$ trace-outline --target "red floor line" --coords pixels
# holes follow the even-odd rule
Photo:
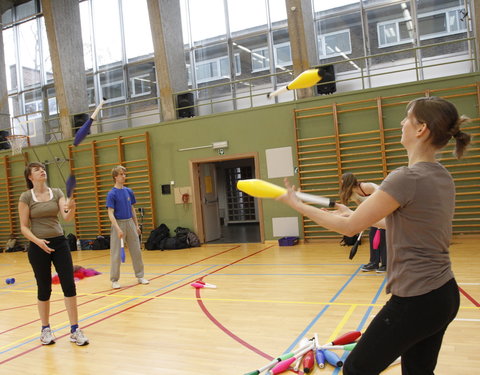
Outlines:
[[[178,268],[158,276],[149,280],[154,280],[177,271],[195,264],[211,258],[216,256],[224,254],[226,252],[231,251],[240,247],[238,245],[223,251],[184,266]],[[36,322],[40,321],[40,319],[38,319],[13,327],[0,333],[1,334],[17,329]],[[115,294],[127,289],[128,289],[138,285],[136,283],[118,290],[112,291],[109,295]],[[103,298],[106,296],[101,296],[79,304],[77,305],[80,306],[88,304]],[[51,316],[56,315],[66,311],[66,309],[63,309],[49,315]],[[108,289],[100,292],[91,293],[91,294],[100,293],[104,293],[112,289]],[[189,282],[171,290],[175,290],[186,285],[191,282]],[[20,308],[19,306],[10,308],[4,310]],[[21,305],[22,308],[29,305]],[[81,293],[78,297],[82,297]],[[63,299],[53,300],[58,301]],[[31,305],[36,305],[35,303]]]
[[[239,343],[252,351],[257,354],[265,358],[270,361],[275,358],[265,353],[264,352],[248,343],[235,334],[221,323],[211,314],[202,301],[200,293],[200,289],[196,289],[197,302],[201,309],[209,320],[215,325],[222,331],[229,336]]]
[[[169,290],[156,296],[142,301],[136,304],[123,309],[119,311],[97,320],[86,325],[82,326],[82,328],[87,328],[91,326],[101,322],[107,319],[129,310],[133,308],[155,299],[157,297],[159,297],[171,292],[191,283],[191,280],[175,288]],[[189,264],[168,272],[155,278],[163,277],[164,276],[200,262],[214,257],[236,249],[240,247],[239,245],[233,247],[221,252]],[[26,354],[43,346],[42,344],[37,346],[33,347],[6,359],[0,362],[0,365],[10,361]],[[133,285],[111,293],[113,294],[137,285],[138,284]],[[56,339],[60,339],[69,335],[68,333],[58,337]],[[259,251],[251,255],[253,255],[264,250],[269,249],[267,248]],[[97,300],[106,297],[102,296],[95,299]],[[88,301],[83,304],[89,303],[91,301]],[[243,260],[249,256],[242,258]]]
[[[197,302],[202,310],[210,321],[218,327],[222,331],[229,336],[239,343],[252,351],[257,354],[269,360],[275,359],[274,358],[248,343],[235,334],[216,319],[209,311],[203,302],[200,293],[200,289],[196,289]],[[232,262],[218,269],[207,274],[200,279],[202,279],[207,276],[211,275],[218,272],[223,269],[228,267],[245,259],[267,250],[274,246],[272,245],[268,247]]]
[[[12,307],[1,309],[0,308],[0,312],[5,311],[11,310],[24,308],[28,307],[37,306],[37,305],[36,301],[35,303],[24,305]],[[53,302],[63,301],[63,298],[59,298],[61,299],[51,300],[51,302]],[[1,335],[1,331],[0,333]]]
[[[480,307],[480,303],[477,301],[464,290],[460,287],[458,287],[461,293],[477,307]]]

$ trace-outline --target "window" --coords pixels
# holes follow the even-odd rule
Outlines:
[[[230,79],[229,59],[228,56],[213,59],[201,61],[196,63],[196,67],[197,83],[203,83],[216,80],[223,79]],[[236,76],[241,75],[240,55],[235,53],[234,57],[235,63]]]
[[[267,47],[263,48],[261,48],[252,50],[251,56],[252,68],[252,72],[255,72],[269,69],[269,52]]]
[[[464,19],[463,21],[461,13],[462,8],[449,8],[440,13],[438,12],[432,12],[421,15],[418,20],[419,26],[419,34],[421,39],[424,39],[442,36],[458,33],[465,32],[467,27]]]
[[[347,29],[331,33],[325,34],[320,35],[318,39],[319,55],[320,58],[325,58],[338,56],[352,53],[351,41],[350,36],[350,31]]]
[[[291,55],[290,42],[286,42],[284,43],[278,44],[274,46],[275,56],[275,60],[276,66],[280,66],[283,67],[287,66],[292,65],[292,59]]]
[[[455,8],[450,8],[439,11],[425,13],[418,15],[418,23],[420,39],[422,40],[465,32],[467,28],[466,22],[462,14],[463,8],[457,7]],[[377,28],[379,40],[379,47],[386,47],[404,43],[408,43],[412,41],[412,30],[413,30],[411,18],[407,19],[398,19],[386,22],[377,23]]]
[[[387,23],[379,23],[377,27],[379,38],[379,47],[386,47],[399,44],[412,42],[412,20],[394,20]]]
[[[132,97],[136,97],[150,94],[151,92],[151,87],[152,83],[149,74],[145,74],[136,77],[130,78],[131,90],[131,95]]]

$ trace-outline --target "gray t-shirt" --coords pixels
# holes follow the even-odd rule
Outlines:
[[[419,162],[410,167],[402,167],[391,172],[383,182],[379,189],[389,194],[400,204],[399,208],[386,218],[387,254],[387,262],[388,280],[386,288],[386,292],[402,297],[418,296],[438,288],[454,277],[451,267],[448,248],[451,240],[452,230],[452,222],[455,205],[455,188],[453,180],[449,172],[440,163],[424,162]]]
[[[59,208],[59,199],[65,196],[59,188],[50,189],[50,199],[45,202],[39,202],[31,190],[22,193],[19,199],[30,207],[30,229],[35,236],[41,239],[57,237],[64,234],[58,218]]]

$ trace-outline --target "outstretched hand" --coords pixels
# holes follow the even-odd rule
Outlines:
[[[335,203],[335,209],[334,211],[330,211],[331,213],[344,217],[349,217],[354,211],[345,205],[339,203]]]
[[[287,190],[286,194],[284,194],[277,198],[276,199],[290,206],[295,209],[303,202],[296,196],[296,191],[299,191],[299,189],[297,190],[293,184],[292,186],[287,178],[285,178],[284,181],[285,186]]]

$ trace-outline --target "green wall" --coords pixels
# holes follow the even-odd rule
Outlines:
[[[480,74],[468,74],[448,78],[366,90],[355,92],[316,97],[299,101],[276,104],[262,107],[180,120],[124,130],[119,133],[123,136],[149,131],[150,136],[153,184],[155,197],[157,225],[164,222],[173,230],[176,226],[193,227],[193,210],[190,204],[187,208],[180,204],[175,204],[173,195],[161,195],[161,185],[175,181],[175,187],[190,186],[189,160],[207,158],[218,156],[216,150],[209,148],[181,152],[177,149],[208,145],[216,141],[228,140],[229,146],[225,151],[225,157],[239,154],[257,152],[259,156],[260,170],[260,178],[267,180],[267,174],[265,149],[290,146],[295,150],[295,143],[293,123],[293,110],[330,104],[334,102],[339,103],[422,91],[428,89],[455,87],[480,81]],[[298,216],[289,208],[272,200],[263,200],[265,239],[272,240],[272,218]],[[478,108],[472,108],[471,97],[463,107],[461,99],[455,102],[461,112],[473,117],[478,117]],[[397,111],[386,115],[386,127],[398,127],[403,115]],[[50,185],[63,186],[55,167],[50,167]],[[52,158],[46,146],[39,146],[35,149],[41,161]],[[360,118],[355,121],[357,131],[369,129],[369,119]],[[94,139],[108,139],[120,135],[113,132],[88,136],[87,141]],[[71,141],[49,146],[56,156],[55,147],[66,147]],[[268,180],[273,183],[283,184],[282,178]],[[31,153],[30,158],[35,159],[35,155]]]

